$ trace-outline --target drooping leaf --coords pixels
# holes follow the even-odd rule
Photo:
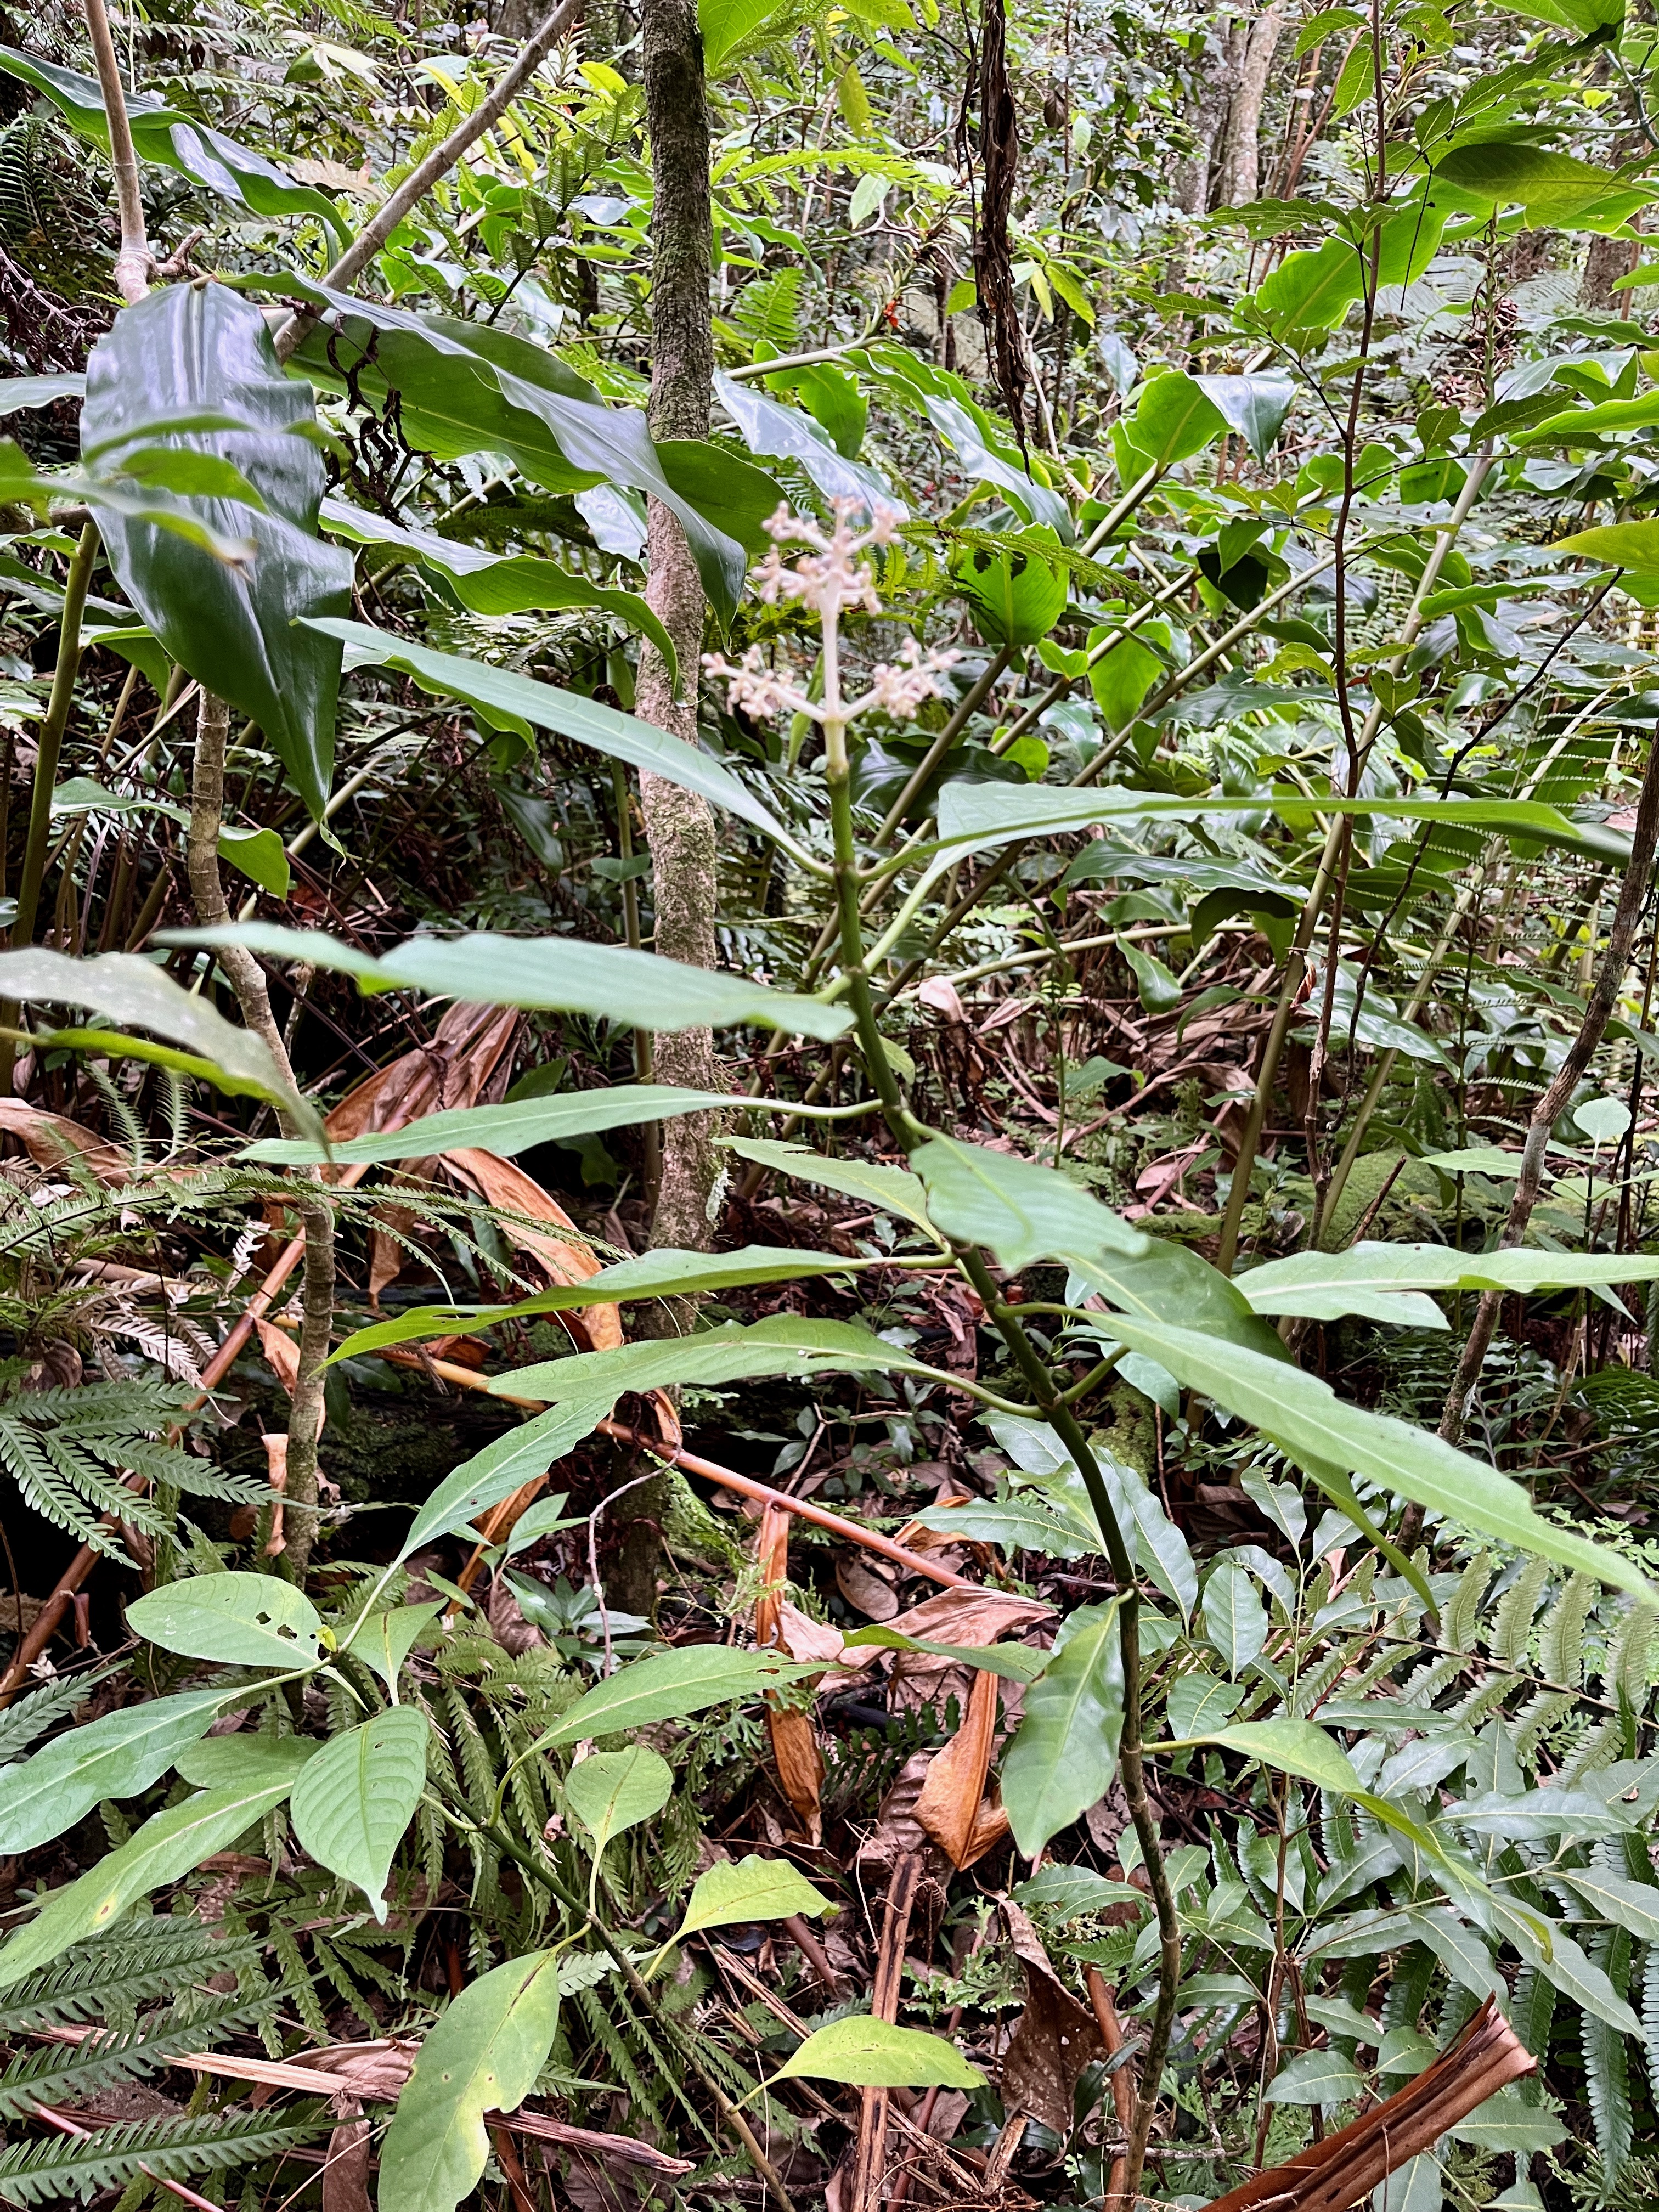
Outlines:
[[[81,960],[38,946],[0,954],[0,998],[28,1004],[43,1002],[86,1006],[117,1022],[151,1030],[178,1045],[223,1090],[265,1098],[283,1105],[298,1121],[321,1128],[313,1109],[289,1088],[264,1040],[228,1021],[207,997],[187,993],[152,962],[135,955],[110,953]]]
[[[1075,1630],[1059,1655],[1026,1692],[1024,1717],[1001,1762],[1001,1792],[1016,1842],[1026,1856],[1034,1857],[1054,1834],[1074,1821],[1106,1794],[1115,1771],[1122,1717],[1122,1664],[1115,1605],[1101,1618]]]
[[[1150,1240],[1066,1176],[1032,1162],[939,1135],[917,1149],[911,1161],[927,1189],[929,1217],[945,1235],[988,1246],[1008,1268],[1019,1268],[1042,1258],[1109,1253],[1139,1258],[1150,1249]]]
[[[831,1902],[787,1860],[764,1858],[752,1853],[738,1861],[718,1861],[697,1878],[674,1940],[680,1942],[692,1934],[711,1927],[783,1919],[797,1916],[817,1917],[831,1909]]]
[[[240,944],[258,953],[349,973],[367,990],[407,988],[482,1003],[586,1013],[661,1032],[751,1023],[829,1040],[844,1034],[852,1018],[841,1007],[817,1000],[776,992],[734,974],[695,968],[646,952],[570,938],[530,939],[474,933],[455,939],[417,938],[378,959],[313,932],[252,923],[216,929],[160,933],[161,941],[206,945]]]
[[[455,1997],[428,2034],[401,2094],[380,2153],[379,2212],[452,2212],[473,2190],[483,2171],[490,2146],[483,2114],[493,2110],[513,2112],[530,2093],[551,2048],[558,2022],[559,1983],[556,1954],[545,1951],[512,1960],[486,1973]]]
[[[441,1599],[386,1608],[373,1613],[355,1638],[352,1647],[356,1656],[385,1682],[389,1693],[393,1693],[403,1666],[423,1632],[445,1611],[446,1601]]]
[[[1206,1631],[1231,1675],[1238,1676],[1260,1655],[1267,1642],[1268,1626],[1267,1612],[1253,1579],[1241,1565],[1224,1557],[1212,1571],[1203,1589],[1202,1611]]]
[[[83,447],[137,434],[159,410],[222,409],[257,427],[246,431],[176,433],[161,442],[232,462],[260,492],[264,511],[209,496],[187,502],[213,528],[252,540],[253,558],[235,570],[155,526],[111,515],[104,524],[104,539],[120,582],[149,628],[191,676],[257,722],[315,817],[322,814],[331,778],[340,653],[337,642],[295,623],[300,617],[344,614],[349,604],[351,556],[317,539],[317,515],[325,483],[322,453],[301,432],[315,419],[309,388],[282,374],[260,312],[223,285],[192,283],[158,289],[123,313],[90,355],[81,426]]]
[[[1335,1253],[1305,1252],[1249,1269],[1237,1278],[1238,1286],[1254,1310],[1267,1316],[1307,1310],[1302,1301],[1310,1297],[1366,1292],[1395,1295],[1409,1292],[1498,1290],[1522,1294],[1659,1279],[1659,1255],[1593,1251],[1575,1253],[1523,1248],[1474,1255],[1452,1246],[1365,1241]]]
[[[286,898],[291,887],[291,871],[281,838],[275,830],[232,826],[221,828],[216,847],[222,859],[277,897]],[[88,777],[73,777],[54,789],[51,803],[52,816],[80,812],[158,812],[187,827],[191,817],[188,810],[161,799],[111,793]],[[110,632],[98,636],[99,643],[111,643]]]
[[[811,1671],[771,1655],[717,1645],[687,1646],[629,1662],[594,1685],[555,1723],[544,1739],[551,1747],[690,1716],[720,1704],[757,1698],[766,1689],[781,1687]]]
[[[401,434],[419,449],[447,460],[485,450],[504,453],[530,480],[556,494],[604,483],[659,499],[680,520],[710,601],[722,626],[729,624],[744,582],[745,555],[740,544],[708,523],[671,480],[653,443],[642,412],[610,405],[551,352],[503,328],[348,297],[289,273],[284,283],[325,311],[294,358],[321,386],[359,393],[381,404],[395,392]]]
[[[925,1185],[915,1176],[898,1169],[851,1158],[827,1158],[802,1146],[775,1140],[726,1138],[722,1140],[724,1148],[769,1170],[849,1195],[931,1232]]]
[[[854,2086],[919,2087],[933,2086],[972,2089],[986,2085],[983,2074],[940,2037],[860,2015],[836,2021],[811,2034],[778,2070],[774,2080],[805,2077],[828,2080]]]
[[[33,1756],[8,1768],[0,1802],[0,1852],[23,1853],[62,1834],[102,1800],[130,1798],[149,1788],[208,1728],[226,1697],[217,1690],[197,1690],[161,1698],[125,1708],[70,1731]]]
[[[700,793],[711,803],[762,830],[788,847],[794,842],[774,813],[710,753],[599,702],[480,661],[437,651],[358,622],[330,618],[309,625],[345,644],[350,666],[382,665],[411,675],[430,694],[464,699],[498,728],[532,726],[556,732],[599,752]]]
[[[496,554],[435,532],[397,523],[331,496],[322,501],[320,524],[331,535],[354,544],[398,547],[445,584],[464,607],[485,616],[498,617],[532,611],[593,607],[613,615],[651,640],[673,674],[677,669],[672,640],[647,602],[635,592],[597,584],[578,573],[573,574],[543,556]],[[368,627],[352,623],[352,632]]]
[[[1251,1350],[1189,1331],[1126,1318],[1113,1324],[1126,1341],[1155,1358],[1188,1388],[1199,1389],[1280,1444],[1291,1455],[1358,1474],[1479,1532],[1592,1575],[1651,1601],[1656,1593],[1633,1562],[1537,1514],[1521,1485],[1413,1424],[1341,1401],[1320,1377],[1266,1358]]]
[[[142,1596],[127,1607],[128,1624],[148,1640],[181,1656],[234,1665],[277,1667],[286,1671],[319,1662],[321,1620],[311,1601],[293,1584],[276,1576],[235,1571],[186,1577]]]
[[[1125,435],[1146,465],[1164,470],[1202,451],[1229,428],[1227,416],[1197,381],[1180,370],[1171,370],[1143,386],[1135,410],[1124,422]]]
[[[325,223],[342,244],[349,239],[351,227],[326,193],[298,182],[267,156],[166,105],[154,96],[128,88],[125,97],[134,149],[141,160],[169,168],[252,212],[271,217],[315,216]],[[77,135],[109,153],[108,127],[100,88],[96,79],[10,48],[0,48],[0,70],[28,84],[50,100]]]
[[[1216,815],[1258,813],[1267,805],[1297,824],[1312,818],[1313,811],[1430,822],[1440,826],[1476,829],[1585,855],[1615,866],[1628,864],[1629,842],[1619,833],[1573,821],[1557,808],[1537,800],[1419,799],[1382,797],[1307,799],[1285,791],[1251,796],[1206,795],[1197,811],[1193,799],[1111,787],[1098,792],[957,781],[945,786],[938,807],[940,844],[985,848],[1029,837],[1051,834],[1071,835],[1101,823],[1170,817],[1189,818],[1195,811]]]
[[[673,1788],[673,1773],[666,1760],[647,1746],[635,1744],[621,1752],[593,1753],[571,1767],[562,1784],[564,1802],[585,1830],[596,1862],[614,1837],[653,1817],[667,1802]]]
[[[392,1705],[353,1729],[335,1736],[306,1766],[293,1789],[289,1811],[296,1837],[309,1856],[363,1890],[378,1922],[386,1922],[384,1888],[392,1857],[419,1802],[425,1783],[429,1721],[418,1705]]]
[[[107,1930],[136,1899],[184,1876],[215,1851],[228,1848],[288,1796],[290,1783],[283,1781],[201,1793],[152,1817],[129,1839],[78,1879],[49,1893],[36,1916],[0,1947],[0,1986],[8,1985],[56,1958],[72,1945]]]

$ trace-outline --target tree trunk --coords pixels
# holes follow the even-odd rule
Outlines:
[[[712,258],[709,137],[702,49],[695,0],[645,0],[641,58],[654,190],[652,240],[653,434],[659,439],[701,439],[709,428],[714,359],[709,297]],[[656,953],[705,969],[715,964],[716,837],[708,801],[664,778],[641,774],[641,803],[653,865]],[[705,608],[702,582],[680,525],[670,511],[653,501],[649,508],[647,599],[675,642],[681,696],[677,700],[665,664],[648,643],[642,645],[635,707],[641,717],[694,744]],[[663,1125],[662,1163],[651,1237],[654,1246],[706,1249],[713,1239],[710,1212],[720,1169],[711,1116],[671,1119]],[[667,1488],[665,1477],[629,1493],[621,1559],[613,1578],[617,1603],[646,1615],[654,1610],[656,1568]],[[711,1030],[701,1029],[654,1036],[652,1064],[657,1081],[707,1090],[718,1089]]]
[[[1249,29],[1234,80],[1217,196],[1219,205],[1253,203],[1260,195],[1260,127],[1266,95],[1284,26],[1283,0],[1275,0]]]

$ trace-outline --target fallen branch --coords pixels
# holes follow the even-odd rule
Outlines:
[[[1311,2145],[1279,2166],[1264,2171],[1206,2208],[1212,2212],[1348,2212],[1388,2177],[1432,2146],[1501,2087],[1536,2071],[1537,2061],[1524,2047],[1492,1998],[1487,1998],[1454,2045],[1405,2087],[1322,2142]]]

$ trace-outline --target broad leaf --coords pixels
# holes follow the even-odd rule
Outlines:
[[[1659,521],[1650,519],[1584,530],[1561,539],[1554,549],[1643,574],[1659,574]],[[1611,410],[1606,407],[1588,410],[1591,416],[1606,416]],[[1633,404],[1644,409],[1650,405],[1650,398]],[[1623,407],[1632,403],[1611,403]]]
[[[389,1694],[395,1695],[397,1682],[404,1664],[424,1631],[445,1611],[446,1601],[441,1599],[392,1607],[374,1613],[353,1638],[352,1648],[356,1656],[385,1682]]]
[[[1183,1620],[1189,1620],[1199,1595],[1199,1575],[1186,1539],[1139,1470],[1118,1460],[1096,1444],[1097,1461],[1121,1529],[1128,1537],[1140,1568],[1180,1608]]]
[[[1562,1876],[1596,1917],[1631,1933],[1644,1942],[1659,1942],[1659,1887],[1604,1872],[1598,1867],[1564,1869]]]
[[[986,2086],[986,2076],[940,2037],[860,2015],[836,2021],[809,2035],[773,2078],[818,2078],[854,2086],[887,2087],[941,2087],[971,2089]]]
[[[1228,428],[1245,438],[1259,462],[1267,466],[1295,397],[1295,386],[1286,380],[1251,374],[1194,376],[1193,382],[1221,416]]]
[[[347,611],[352,558],[315,536],[325,477],[322,454],[301,432],[315,420],[310,391],[278,368],[264,316],[250,303],[221,284],[177,284],[155,292],[123,313],[90,355],[81,427],[83,447],[137,434],[160,410],[219,408],[258,427],[246,431],[177,434],[163,442],[233,462],[260,492],[264,511],[218,497],[188,502],[212,528],[252,541],[252,558],[235,569],[149,524],[107,516],[103,536],[118,577],[148,627],[191,675],[257,722],[314,816],[321,816],[331,780],[336,705],[341,660],[338,645],[295,620]]]
[[[1354,1292],[1389,1293],[1494,1291],[1528,1293],[1659,1279],[1659,1255],[1606,1252],[1571,1253],[1527,1248],[1476,1254],[1443,1245],[1364,1242],[1336,1253],[1304,1252],[1251,1268],[1237,1278],[1239,1289],[1255,1310],[1264,1315],[1306,1312],[1305,1299]],[[1362,1310],[1356,1305],[1343,1305],[1342,1311]]]
[[[1017,1844],[1023,1854],[1034,1858],[1053,1836],[1080,1817],[1108,1791],[1115,1771],[1122,1717],[1122,1668],[1117,1610],[1113,1605],[1103,1617],[1077,1629],[1026,1695],[1024,1717],[1001,1762],[1001,1794]]]
[[[331,1362],[367,1353],[390,1345],[450,1334],[510,1320],[603,1304],[695,1295],[737,1286],[805,1279],[848,1272],[859,1264],[832,1254],[751,1246],[728,1253],[708,1254],[661,1248],[601,1271],[580,1284],[561,1285],[513,1304],[415,1309],[353,1334],[332,1353]]]
[[[1152,1241],[1067,1178],[1048,1167],[939,1135],[917,1149],[911,1161],[927,1189],[929,1216],[936,1228],[950,1237],[984,1245],[1008,1268],[1019,1268],[1042,1258],[1107,1253],[1136,1258],[1149,1252]]]
[[[832,1909],[831,1902],[787,1860],[765,1858],[753,1853],[737,1862],[718,1861],[697,1878],[674,1940],[678,1942],[695,1933],[711,1927],[783,1919],[798,1916],[817,1917]]]
[[[125,94],[134,149],[141,160],[169,168],[252,212],[270,217],[318,216],[343,244],[350,237],[350,225],[325,192],[301,184],[264,155],[166,105],[154,96],[128,88]],[[76,133],[109,155],[108,127],[100,87],[96,79],[10,48],[0,48],[0,70],[32,86],[49,100]]]
[[[653,1817],[667,1802],[673,1788],[673,1773],[666,1760],[646,1746],[635,1744],[621,1752],[593,1754],[573,1765],[564,1778],[562,1790],[565,1803],[586,1832],[596,1863],[612,1838]]]
[[[558,2023],[559,1982],[555,1954],[544,1951],[514,1960],[482,1976],[455,1997],[428,2033],[401,2094],[381,2150],[379,2194],[380,2212],[452,2212],[474,2190],[489,2158],[489,2139],[483,2115],[489,2111],[515,2111],[532,2088],[552,2046]]]
[[[403,526],[331,496],[323,500],[319,519],[325,532],[354,544],[397,547],[440,579],[465,608],[486,616],[501,617],[532,611],[591,607],[607,611],[650,639],[672,672],[677,671],[672,640],[647,602],[635,592],[600,585],[543,556],[495,554],[434,531]],[[348,644],[355,646],[368,626],[351,623],[342,627]],[[363,665],[361,651],[353,653],[352,665]],[[378,644],[385,634],[368,631]]]
[[[33,1756],[4,1769],[4,1786],[0,1794],[0,1851],[15,1854],[28,1851],[64,1832],[101,1801],[132,1797],[150,1787],[207,1729],[226,1698],[222,1691],[198,1689],[127,1707],[70,1730]]]
[[[216,929],[160,933],[161,941],[208,945],[239,944],[271,957],[352,974],[367,991],[406,988],[481,1003],[590,1014],[659,1032],[752,1023],[827,1040],[841,1036],[852,1024],[849,1013],[823,1000],[783,994],[726,972],[707,970],[629,948],[591,943],[574,938],[521,939],[474,933],[453,939],[417,938],[378,959],[315,933],[252,923]]]
[[[429,1723],[419,1706],[395,1705],[331,1741],[307,1765],[294,1786],[289,1812],[298,1841],[313,1859],[363,1890],[378,1922],[386,1922],[384,1887],[396,1849],[414,1814],[424,1787]]]
[[[221,858],[279,898],[286,898],[291,886],[291,872],[281,838],[274,830],[232,826],[221,828],[216,846]],[[88,777],[73,777],[54,788],[50,806],[53,817],[79,812],[159,812],[187,827],[191,818],[189,810],[163,800],[109,792]],[[114,633],[98,634],[95,642],[112,644]]]
[[[1206,1633],[1230,1674],[1237,1678],[1259,1656],[1266,1644],[1268,1630],[1267,1615],[1257,1587],[1245,1569],[1235,1561],[1224,1558],[1211,1571],[1203,1589],[1202,1614]]]
[[[319,1664],[320,1620],[314,1607],[300,1589],[276,1576],[242,1571],[195,1576],[168,1584],[137,1600],[127,1608],[128,1625],[146,1639],[180,1656],[238,1666],[276,1667],[287,1671]]]
[[[1229,418],[1196,380],[1179,370],[1171,370],[1143,386],[1136,407],[1122,425],[1126,437],[1146,465],[1164,470],[1200,452],[1229,428]]]
[[[382,665],[411,676],[429,694],[463,699],[496,728],[522,729],[527,726],[554,731],[599,753],[700,793],[715,805],[750,823],[793,850],[796,844],[773,812],[712,754],[595,700],[483,662],[442,653],[351,620],[326,619],[309,625],[346,645],[350,666]]]
[[[846,1637],[845,1648],[851,1652],[871,1647],[910,1651],[947,1660],[955,1665],[995,1674],[1002,1679],[1030,1683],[1044,1672],[1050,1662],[1049,1653],[1012,1642],[965,1647],[911,1636],[885,1623],[872,1623]]]
[[[360,300],[327,290],[289,272],[284,283],[326,312],[294,357],[319,384],[381,403],[396,392],[399,429],[410,443],[442,460],[484,451],[503,453],[532,481],[556,494],[604,483],[656,497],[674,513],[684,530],[707,593],[723,627],[729,623],[743,587],[746,562],[742,545],[707,521],[666,474],[641,411],[606,406],[595,391],[544,347],[501,328]]]
[[[720,1704],[757,1698],[766,1689],[781,1687],[816,1670],[779,1659],[775,1655],[736,1650],[721,1645],[689,1646],[632,1662],[596,1684],[559,1718],[542,1740],[552,1747],[691,1716]]]
[[[37,946],[0,955],[0,1000],[82,1006],[118,1022],[153,1031],[183,1048],[198,1070],[228,1092],[260,1097],[283,1105],[298,1120],[320,1128],[315,1112],[289,1088],[264,1040],[226,1020],[206,996],[187,993],[153,962],[135,955],[112,952],[82,960]]]
[[[190,1873],[206,1857],[233,1844],[286,1798],[291,1784],[286,1780],[202,1793],[151,1818],[128,1840],[80,1878],[47,1894],[36,1917],[0,1947],[0,1986],[7,1985],[55,1959],[70,1946],[107,1930],[134,1900]]]
[[[1558,1561],[1653,1602],[1656,1593],[1635,1563],[1537,1514],[1522,1486],[1414,1425],[1341,1401],[1322,1379],[1224,1341],[1165,1326],[1125,1319],[1113,1323],[1125,1340],[1167,1368],[1187,1388],[1198,1389],[1277,1442],[1290,1455],[1357,1473],[1484,1534]]]

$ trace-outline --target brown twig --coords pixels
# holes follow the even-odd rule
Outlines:
[[[872,1995],[872,2017],[889,2022],[896,2021],[910,1920],[924,1866],[920,1854],[907,1851],[896,1859],[890,1881]],[[878,2212],[884,2193],[889,2099],[885,2087],[860,2089],[860,2113],[848,2202],[851,2212]]]

